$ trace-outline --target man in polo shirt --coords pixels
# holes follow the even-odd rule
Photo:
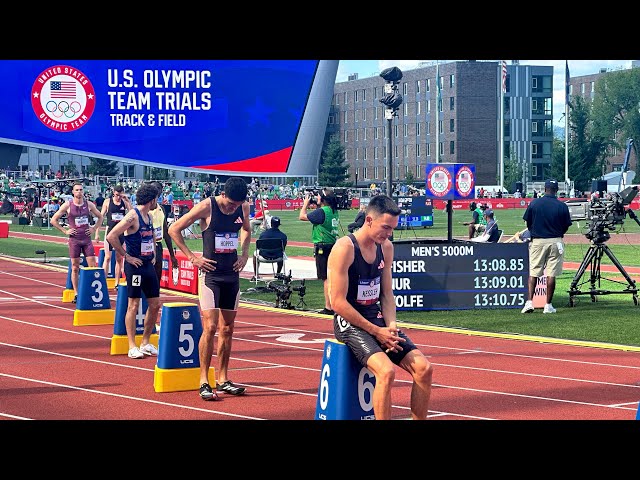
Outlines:
[[[544,307],[543,313],[555,313],[556,311],[552,304],[556,283],[556,277],[562,273],[564,256],[564,246],[563,237],[572,223],[568,206],[557,198],[558,182],[554,179],[548,179],[545,183],[545,192],[544,196],[534,199],[527,208],[523,216],[531,236],[531,241],[529,245],[529,257],[530,267],[528,287],[528,299],[523,308],[521,313],[531,313],[535,310],[532,302],[538,280],[546,271],[547,283],[546,303]]]

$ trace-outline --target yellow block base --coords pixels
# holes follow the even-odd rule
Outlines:
[[[75,291],[72,289],[65,289],[64,291],[63,289],[62,302],[65,303],[71,303],[73,300],[75,296]]]
[[[107,288],[110,289],[114,289],[116,284],[116,279],[111,277],[106,277]]]
[[[128,338],[126,335],[112,335],[110,355],[117,355],[128,354],[129,347]],[[150,343],[154,345],[158,349],[158,334],[152,334],[150,337]],[[136,335],[135,340],[136,345],[140,346],[142,339],[142,334]]]
[[[115,309],[83,310],[78,310],[76,309],[74,313],[74,318],[73,325],[76,326],[115,324]]]
[[[154,374],[154,388],[156,393],[166,392],[183,391],[198,390],[200,386],[200,368],[161,369],[156,364]],[[208,376],[210,385],[215,386],[215,371],[214,367],[210,367]]]

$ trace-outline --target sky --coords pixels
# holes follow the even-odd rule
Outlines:
[[[336,78],[336,82],[347,81],[350,74],[357,73],[359,79],[376,76],[386,68],[397,66],[402,71],[418,68],[421,62],[433,63],[435,65],[436,60],[340,60]],[[553,81],[554,89],[553,96],[554,126],[565,126],[564,114],[565,108],[564,101],[565,89],[565,60],[519,60],[521,65],[554,66],[554,77]],[[612,70],[627,69],[631,67],[631,60],[568,60],[570,75],[572,77],[599,73],[601,68]],[[439,60],[440,63],[448,63],[456,60]],[[511,65],[511,60],[507,60],[507,64]]]

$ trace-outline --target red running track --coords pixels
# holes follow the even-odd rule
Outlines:
[[[324,341],[333,336],[329,317],[301,312],[291,312],[243,304],[238,315],[230,367],[230,378],[249,389],[244,397],[223,396],[219,402],[203,402],[196,391],[155,393],[153,386],[155,359],[131,360],[126,355],[112,356],[110,350],[113,325],[73,326],[74,305],[61,302],[67,271],[54,266],[0,257],[0,419],[71,420],[209,420],[222,419],[311,420],[314,416]],[[528,340],[494,337],[472,332],[402,326],[435,366],[430,419],[453,420],[631,420],[635,418],[640,397],[640,351],[556,343],[550,339]],[[409,419],[410,377],[399,368],[393,391],[393,418]],[[163,290],[163,301],[198,301],[193,297]]]

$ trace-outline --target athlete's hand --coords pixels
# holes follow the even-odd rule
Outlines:
[[[179,264],[177,257],[174,255],[172,255],[171,258],[172,268],[178,268]]]
[[[391,325],[387,327],[382,327],[376,334],[376,338],[380,343],[383,348],[386,348],[386,353],[402,351],[402,347],[400,346],[400,342],[406,341],[398,335],[398,330],[396,326],[395,327],[395,322],[391,322]]]
[[[134,257],[129,254],[125,254],[125,261],[135,266],[136,267],[140,267],[143,263],[143,262],[140,258]]]
[[[239,272],[243,270],[248,261],[248,255],[239,255],[233,267],[234,271]]]
[[[206,272],[215,271],[216,268],[214,264],[218,263],[214,260],[203,257],[194,256],[191,261],[193,265],[202,270]]]

